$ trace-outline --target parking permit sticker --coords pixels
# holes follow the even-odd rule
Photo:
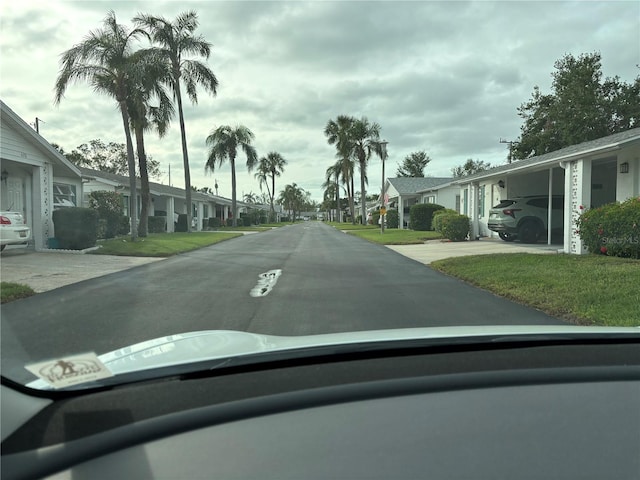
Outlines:
[[[53,360],[26,365],[25,368],[42,380],[53,387],[57,389],[94,381],[113,376],[106,366],[101,362],[95,353],[87,353]]]

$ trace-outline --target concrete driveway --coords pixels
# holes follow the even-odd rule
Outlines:
[[[434,261],[446,258],[463,256],[489,254],[502,253],[515,253],[520,252],[538,254],[555,254],[562,253],[562,245],[533,244],[521,244],[517,242],[505,242],[499,239],[484,238],[478,241],[450,242],[439,240],[434,240],[428,241],[423,244],[411,245],[388,245],[387,247],[401,254],[426,265]]]

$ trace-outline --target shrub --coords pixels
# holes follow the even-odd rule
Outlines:
[[[439,225],[439,220],[441,216],[447,214],[452,214],[457,215],[460,213],[456,211],[451,209],[444,208],[433,212],[432,225],[432,229],[436,231],[440,232]]]
[[[166,224],[167,216],[149,216],[148,219],[148,229],[149,233],[164,233],[166,230]]]
[[[226,221],[226,226],[228,227],[232,227],[233,225],[233,219],[231,218],[227,218]]]
[[[465,215],[456,214],[444,214],[439,216],[438,225],[439,223],[439,232],[446,238],[452,241],[461,241],[466,239],[469,234],[470,228],[470,223],[469,218]]]
[[[119,193],[111,191],[92,191],[89,196],[89,207],[97,211],[99,218],[106,221],[104,235],[100,238],[112,238],[120,233],[120,225],[123,209],[123,202],[122,197]]]
[[[210,217],[208,220],[208,227],[211,228],[218,228],[222,225],[221,224],[220,218],[214,217]]]
[[[64,249],[79,250],[95,246],[96,245],[98,225],[98,212],[92,208],[71,207],[53,211],[53,219],[56,237],[58,240],[59,248]]]
[[[239,223],[238,221],[238,226],[242,226],[247,227],[251,226],[251,216],[249,215],[243,215],[245,216],[241,216]]]
[[[187,229],[188,223],[188,215],[186,214],[179,214],[177,224],[175,230],[177,232],[187,232],[188,228]]]
[[[432,218],[435,211],[444,209],[446,207],[436,204],[426,203],[411,205],[410,212],[410,224],[412,229],[418,231],[427,231],[432,229]]]
[[[371,218],[369,222],[372,225],[379,225],[380,214],[379,211],[377,211],[372,213]]]
[[[97,230],[96,235],[98,239],[106,239],[107,237],[106,238],[107,221],[104,219],[99,218],[98,221],[97,226]]]
[[[127,235],[130,231],[130,218],[127,216],[121,215],[119,221],[118,235]]]
[[[577,230],[588,251],[592,253],[621,257],[640,259],[640,197],[629,199],[621,203],[614,203],[586,211],[577,220]]]
[[[389,228],[398,228],[399,222],[399,215],[397,210],[387,210],[386,217],[386,227]]]

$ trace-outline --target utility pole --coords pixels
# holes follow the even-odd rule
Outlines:
[[[216,196],[218,196],[218,181],[219,180],[215,179],[215,183],[214,185],[216,193]]]
[[[39,122],[46,123],[42,120],[37,117],[35,119],[35,124],[34,122],[35,129],[38,134],[40,133],[39,130]]]
[[[169,164],[168,173],[168,178],[169,176],[168,180],[169,186],[172,186],[171,179],[171,164]]]
[[[508,158],[508,163],[511,164],[513,160],[513,145],[519,143],[514,141],[509,141],[505,139],[500,138],[499,143],[508,144],[509,151]]]

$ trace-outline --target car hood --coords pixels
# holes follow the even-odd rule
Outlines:
[[[208,362],[207,369],[258,362],[390,348],[391,343],[395,347],[409,346],[452,345],[475,343],[516,342],[527,342],[543,340],[564,340],[571,339],[640,336],[640,328],[559,326],[478,326],[474,327],[442,327],[376,330],[300,336],[273,336],[240,331],[215,330],[180,333],[141,342],[100,355],[99,359],[114,376],[155,369]],[[49,385],[41,379],[27,384],[29,388],[50,389]]]

